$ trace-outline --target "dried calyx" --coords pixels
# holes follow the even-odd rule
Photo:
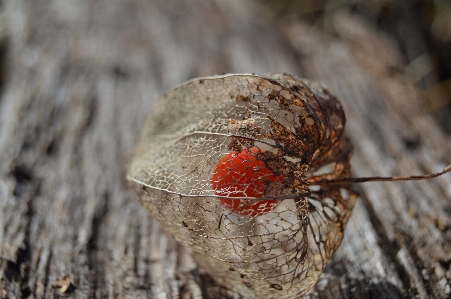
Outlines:
[[[251,74],[230,74],[192,80],[165,93],[153,108],[134,151],[134,156],[129,166],[127,178],[142,204],[170,235],[191,249],[200,268],[209,273],[219,282],[246,296],[253,298],[292,298],[302,295],[312,288],[343,238],[343,232],[357,197],[350,187],[350,183],[380,180],[404,180],[404,177],[386,178],[351,178],[350,164],[351,144],[344,136],[345,116],[340,102],[320,84],[285,74],[262,76]],[[423,179],[440,174],[408,178]]]

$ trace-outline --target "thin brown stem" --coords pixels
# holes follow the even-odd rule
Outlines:
[[[422,180],[437,177],[451,171],[451,164],[441,171],[441,172],[424,175],[410,176],[381,177],[372,177],[352,178],[348,178],[332,179],[330,180],[319,177],[308,178],[307,181],[310,185],[319,185],[332,184],[355,183],[359,183],[381,181],[405,181]]]

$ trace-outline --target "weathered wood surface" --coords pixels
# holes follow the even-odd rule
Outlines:
[[[4,64],[0,112],[0,291],[2,298],[56,298],[62,290],[51,286],[65,272],[72,279],[72,286],[64,295],[70,298],[241,298],[198,270],[186,250],[169,238],[141,207],[128,188],[125,179],[125,168],[129,154],[152,103],[169,87],[195,77],[228,72],[286,72],[323,81],[342,100],[348,120],[347,132],[354,144],[353,171],[355,176],[435,173],[451,161],[451,142],[421,105],[418,92],[403,72],[404,67],[395,44],[346,12],[336,14],[333,25],[338,36],[328,37],[297,21],[275,23],[257,6],[248,1],[158,1],[42,0],[38,1],[4,0],[3,9],[8,54]],[[346,237],[316,287],[306,298],[448,298],[451,292],[451,174],[430,181],[401,183],[372,183],[356,186],[362,195],[356,206],[346,231]]]

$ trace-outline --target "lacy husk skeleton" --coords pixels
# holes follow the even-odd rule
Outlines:
[[[286,74],[275,74],[267,77],[251,74],[231,74],[191,80],[165,93],[154,107],[143,130],[128,171],[128,180],[144,206],[169,234],[192,250],[193,256],[201,269],[209,273],[218,281],[244,295],[254,298],[291,298],[305,293],[316,283],[324,268],[343,238],[343,231],[353,208],[356,197],[347,184],[318,184],[309,187],[309,183],[351,177],[349,157],[353,147],[343,135],[345,116],[339,101],[318,83],[300,79]],[[264,189],[258,198],[248,196],[245,191],[234,195],[235,189],[249,190],[250,186],[239,186],[240,180],[235,181],[233,188],[214,189],[219,183],[213,180],[215,168],[225,155],[251,150],[255,160],[262,161],[265,168],[283,180],[275,183],[264,177]],[[266,199],[277,204],[261,213],[243,213],[220,202],[225,199],[241,201],[244,205]],[[246,169],[246,173],[260,171],[256,169]]]

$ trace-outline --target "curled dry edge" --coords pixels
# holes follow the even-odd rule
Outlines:
[[[385,178],[351,178],[350,165],[351,143],[343,136],[345,117],[340,101],[318,83],[283,74],[264,76],[252,74],[229,74],[191,80],[165,93],[153,108],[134,151],[134,156],[129,166],[127,178],[144,207],[161,223],[164,230],[190,249],[199,267],[210,274],[220,283],[249,298],[293,298],[306,293],[315,285],[332,255],[338,248],[357,196],[350,188],[350,183],[377,180],[405,180],[411,177]],[[440,175],[413,177],[418,179]]]

